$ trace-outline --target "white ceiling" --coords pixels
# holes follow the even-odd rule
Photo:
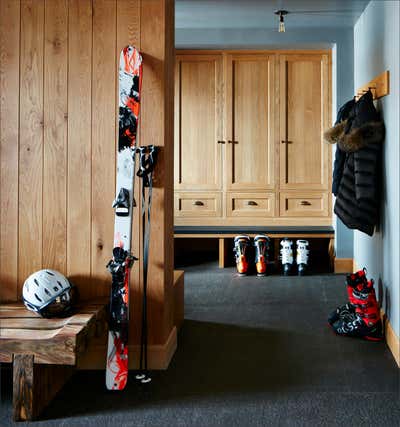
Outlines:
[[[278,9],[285,9],[292,13],[285,17],[286,28],[348,28],[353,26],[370,0],[176,0],[176,11],[175,24],[176,28],[200,29],[214,28],[225,29],[223,28],[275,29],[278,25],[278,18],[273,12]]]

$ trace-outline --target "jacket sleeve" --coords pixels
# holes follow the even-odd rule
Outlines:
[[[359,150],[354,153],[354,166],[355,188],[356,201],[367,200],[372,200],[375,202],[377,197],[379,175],[378,168],[378,162],[380,155],[380,144],[370,144]]]
[[[333,174],[332,187],[332,193],[336,196],[339,190],[340,181],[341,181],[343,173],[344,165],[346,155],[337,145],[336,148],[334,166]]]

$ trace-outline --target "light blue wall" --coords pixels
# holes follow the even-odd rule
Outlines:
[[[247,48],[272,49],[333,48],[334,57],[332,62],[337,65],[332,74],[338,78],[334,83],[334,94],[333,99],[336,103],[333,109],[334,117],[338,108],[353,96],[354,83],[353,66],[353,30],[344,28],[337,29],[315,28],[311,30],[307,29],[288,29],[285,33],[264,29],[188,29],[176,28],[175,37],[176,48],[210,49],[225,48]],[[345,227],[336,217],[333,224],[336,230],[336,257],[341,258],[353,258],[353,232]]]
[[[397,335],[400,334],[399,304],[400,300],[400,205],[399,201],[400,193],[399,187],[400,181],[400,131],[399,127],[400,111],[399,63],[400,37],[399,29],[400,19],[400,1],[372,1],[360,17],[354,28],[354,83],[356,88],[364,84],[385,70],[390,70],[390,94],[378,101],[377,106],[382,113],[386,128],[386,139],[384,143],[383,168],[382,219],[378,232],[371,237],[359,232],[354,233],[354,256],[359,267],[367,266],[369,274],[377,281],[381,283],[380,292],[383,306]]]

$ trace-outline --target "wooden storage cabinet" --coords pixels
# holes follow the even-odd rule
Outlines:
[[[175,78],[175,225],[331,225],[331,148],[323,142],[323,131],[330,126],[331,107],[330,56],[329,51],[178,51]]]

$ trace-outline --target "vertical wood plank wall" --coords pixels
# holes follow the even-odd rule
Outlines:
[[[69,276],[78,286],[83,299],[109,295],[110,277],[105,266],[112,252],[114,215],[111,206],[115,191],[115,174],[118,98],[117,60],[121,48],[130,43],[140,47],[144,58],[142,113],[139,141],[142,145],[154,144],[162,146],[153,202],[154,210],[158,215],[153,221],[149,278],[150,321],[161,326],[150,330],[150,343],[164,343],[172,329],[171,292],[173,277],[172,207],[173,151],[173,15],[174,7],[173,0],[0,0],[0,206],[0,302],[20,300],[22,284],[28,275],[41,268],[54,268]],[[132,297],[138,299],[141,290],[139,262],[132,271]],[[138,240],[140,222],[137,208],[134,224],[133,252],[141,257]],[[140,309],[135,301],[132,316],[140,320]],[[138,331],[134,329],[131,333],[138,340]],[[171,211],[164,215],[164,208]]]

